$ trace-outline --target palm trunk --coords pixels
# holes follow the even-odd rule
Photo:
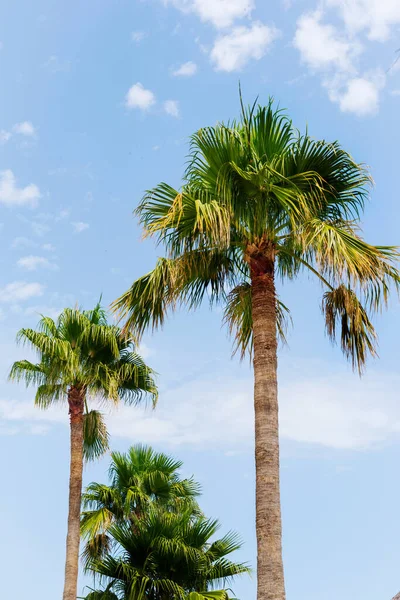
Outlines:
[[[77,594],[80,536],[80,520],[83,466],[83,423],[84,401],[85,391],[81,388],[71,387],[69,391],[68,398],[70,421],[70,465],[69,498],[68,527],[67,531],[66,546],[65,580],[64,585],[63,600],[76,600]]]
[[[278,416],[277,378],[276,298],[274,276],[274,249],[268,245],[261,250],[250,249],[250,267],[252,287],[252,305],[254,352],[254,392],[255,428],[256,497],[257,569],[258,590],[257,595],[258,600],[285,600],[284,576],[282,554],[282,537],[279,474],[279,439]]]

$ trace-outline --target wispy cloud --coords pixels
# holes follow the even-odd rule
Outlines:
[[[71,224],[73,228],[73,232],[77,234],[81,233],[89,228],[89,224],[81,221],[77,222],[72,222]]]
[[[24,121],[14,125],[13,128],[14,133],[30,137],[34,136],[36,132],[36,130],[32,123],[29,121]]]
[[[0,204],[10,207],[25,205],[36,206],[38,200],[41,196],[38,186],[32,183],[22,188],[18,187],[14,173],[10,169],[0,172]]]
[[[359,451],[378,446],[391,440],[400,439],[400,407],[397,400],[400,377],[396,374],[370,372],[362,381],[350,373],[331,373],[326,365],[319,365],[317,378],[314,371],[309,378],[307,368],[302,368],[282,384],[280,390],[280,437],[292,443],[323,446],[334,451],[345,450]],[[218,376],[210,379],[199,377],[190,381],[191,395],[187,394],[187,380],[184,385],[165,390],[157,409],[124,407],[106,412],[111,434],[131,441],[162,444],[167,447],[182,445],[214,448],[221,447],[232,452],[252,447],[254,421],[251,377],[237,378],[232,375],[228,377]],[[54,410],[49,413],[38,411],[29,403],[0,402],[0,414],[5,422],[13,426],[21,422],[48,424],[62,422],[67,425],[66,411]]]
[[[300,54],[301,61],[313,74],[320,73],[322,86],[327,90],[330,100],[338,105],[341,111],[351,113],[361,117],[373,115],[378,112],[382,93],[390,76],[396,71],[396,59],[390,69],[384,68],[369,69],[361,66],[369,44],[373,41],[384,42],[389,39],[392,31],[400,25],[400,3],[392,0],[355,0],[351,3],[340,0],[328,0],[324,3],[318,3],[314,11],[306,12],[298,19],[293,44]]]
[[[131,86],[126,95],[125,100],[125,106],[130,109],[135,109],[135,108],[146,111],[152,106],[154,105],[156,101],[154,93],[151,90],[145,89],[143,85],[139,82]]]
[[[146,32],[137,30],[138,31],[133,31],[131,34],[131,40],[137,44],[144,40],[147,36],[147,34]]]
[[[190,77],[194,75],[197,71],[197,64],[191,61],[188,61],[179,66],[179,67],[172,72],[173,76],[180,77]]]
[[[217,28],[226,28],[231,26],[235,21],[249,16],[255,7],[255,0],[164,0],[165,2],[174,6],[184,13],[192,13],[198,16],[201,21],[210,23]]]
[[[178,118],[180,114],[179,104],[177,100],[166,100],[164,103],[164,110],[167,114],[176,118]]]
[[[32,255],[27,255],[29,256],[22,257],[16,262],[19,267],[29,271],[34,271],[40,268],[51,270],[58,270],[58,266],[45,257]]]
[[[44,286],[41,284],[36,282],[30,283],[23,281],[16,281],[5,285],[5,286],[0,289],[0,302],[5,303],[9,303],[25,301],[33,297],[43,296]]]

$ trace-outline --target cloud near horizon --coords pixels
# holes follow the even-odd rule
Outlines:
[[[400,385],[400,375],[389,373],[371,373],[361,380],[349,372],[308,378],[300,374],[280,387],[280,433],[282,441],[317,446],[337,451],[360,451],[374,448],[398,439],[400,435],[400,407],[397,400],[397,391]],[[188,398],[188,382],[180,387],[162,392],[157,409],[124,407],[105,412],[110,433],[114,436],[132,441],[161,444],[170,447],[182,446],[220,448],[230,452],[252,448],[253,432],[252,378],[243,379],[221,378],[215,380],[196,379],[190,383],[190,393]],[[52,408],[48,411],[38,411],[31,402],[0,400],[0,422],[5,432],[8,426],[15,434],[25,432],[33,424],[40,424],[46,429],[57,423],[68,424],[65,407]]]

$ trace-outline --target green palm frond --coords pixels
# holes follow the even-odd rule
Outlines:
[[[109,448],[109,436],[102,413],[96,410],[92,410],[89,412],[84,414],[83,429],[83,438],[84,442],[83,449],[84,459],[87,461],[95,460],[105,454]]]
[[[227,298],[224,314],[224,322],[228,327],[229,332],[234,339],[234,346],[233,353],[240,352],[241,360],[248,354],[252,357],[253,341],[253,327],[251,297],[251,283],[243,283],[232,290]],[[286,343],[286,335],[288,327],[291,322],[290,310],[278,299],[276,301],[276,313],[277,335],[282,343]]]
[[[251,283],[243,283],[232,290],[228,296],[224,314],[224,322],[228,327],[229,332],[234,339],[234,344],[233,353],[239,352],[242,360],[248,351],[252,355],[253,341],[253,326],[251,296]]]
[[[10,371],[9,378],[10,380],[18,382],[24,380],[27,386],[32,385],[40,385],[46,380],[45,369],[45,365],[41,364],[34,364],[27,360],[15,361]]]
[[[119,596],[118,596],[113,592],[109,589],[101,590],[95,590],[91,589],[91,591],[84,597],[78,597],[79,600],[120,600]]]
[[[67,400],[67,390],[65,385],[61,384],[54,384],[50,382],[38,386],[35,396],[35,405],[42,409],[46,409],[54,403]]]
[[[340,337],[341,347],[346,357],[351,360],[353,368],[357,368],[361,374],[365,365],[368,354],[374,357],[377,355],[376,344],[376,334],[367,313],[354,292],[349,288],[343,285],[325,293],[323,297],[322,309],[325,316],[326,328],[329,336],[333,342],[336,338],[337,327],[340,327]]]
[[[125,330],[133,331],[139,339],[147,327],[155,329],[162,326],[167,313],[176,308],[177,302],[184,304],[190,309],[196,308],[206,296],[212,304],[225,298],[225,286],[234,281],[234,271],[235,259],[233,255],[214,248],[210,250],[195,250],[185,253],[180,259],[159,259],[154,270],[136,281],[128,291],[113,303],[113,309],[119,313],[120,318],[125,319]]]
[[[229,600],[229,596],[227,590],[212,590],[214,591],[191,592],[186,596],[186,600]]]

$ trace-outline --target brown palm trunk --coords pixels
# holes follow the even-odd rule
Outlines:
[[[252,306],[254,349],[254,389],[256,488],[256,511],[258,600],[285,600],[284,576],[282,554],[282,539],[279,472],[279,439],[278,416],[277,378],[276,298],[274,276],[274,248],[266,242],[261,249],[248,248],[252,288]]]
[[[63,600],[76,600],[77,594],[80,536],[80,520],[83,464],[83,418],[85,390],[81,388],[71,387],[69,391],[68,398],[70,421],[70,465],[69,498],[68,527],[67,531],[66,546],[65,580],[64,585]]]

